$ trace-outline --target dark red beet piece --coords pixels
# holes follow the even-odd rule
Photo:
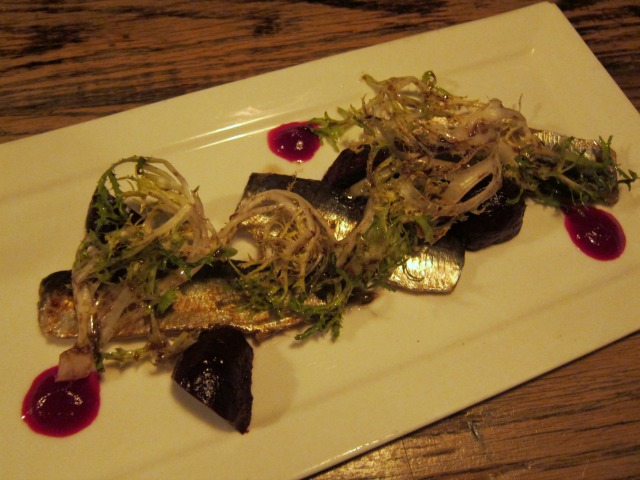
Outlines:
[[[322,181],[334,188],[345,189],[365,178],[368,158],[371,148],[369,145],[363,145],[358,150],[348,149],[342,150],[324,175]],[[389,157],[390,153],[388,149],[384,148],[378,151],[374,159],[373,166],[376,166]]]
[[[253,350],[242,333],[233,327],[221,327],[201,332],[197,341],[181,354],[175,366],[172,377],[180,386],[223,418],[227,420],[241,433],[247,433],[251,418],[253,397],[251,392],[252,376]]]
[[[502,186],[495,195],[482,204],[484,209],[481,214],[469,214],[466,220],[455,223],[450,232],[461,240],[466,250],[476,251],[492,245],[502,243],[512,239],[521,231],[526,205],[523,197],[519,198],[520,190],[516,184],[508,179],[504,179]]]

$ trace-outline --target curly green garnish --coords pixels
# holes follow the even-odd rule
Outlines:
[[[77,368],[86,369],[102,363],[103,347],[118,331],[123,313],[132,308],[147,308],[150,321],[150,335],[148,343],[138,351],[139,356],[148,355],[163,356],[170,347],[171,342],[163,337],[155,322],[155,313],[161,313],[169,308],[175,297],[176,289],[204,265],[234,253],[223,246],[205,214],[196,190],[191,190],[186,181],[168,161],[145,157],[132,157],[117,162],[101,176],[91,203],[86,234],[78,249],[72,271],[72,283],[76,313],[79,325],[79,335],[73,348],[61,357],[59,378],[78,377]],[[117,170],[132,165],[133,173],[118,175]]]

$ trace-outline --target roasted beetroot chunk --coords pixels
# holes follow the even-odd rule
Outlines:
[[[242,333],[237,329],[230,327],[220,327],[201,332],[197,341],[181,354],[175,366],[172,377],[180,386],[223,418],[227,420],[241,433],[247,433],[251,419],[253,397],[251,392],[252,376],[253,350]]]
[[[334,188],[346,189],[366,177],[367,169],[367,163],[371,148],[369,145],[363,145],[358,150],[346,149],[342,150],[324,175],[322,181],[328,184]],[[388,157],[390,153],[388,149],[381,149],[377,153],[374,159],[373,166],[377,166]]]
[[[494,196],[489,199],[483,204],[484,210],[479,214],[469,214],[466,220],[455,223],[451,229],[451,233],[458,237],[462,242],[466,250],[475,251],[510,240],[516,236],[520,231],[526,206],[523,196],[521,196],[519,187],[512,181],[505,179],[501,187]]]

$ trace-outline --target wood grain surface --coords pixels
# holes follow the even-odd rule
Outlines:
[[[0,1],[0,142],[7,142],[184,94],[338,53],[505,12],[536,2],[531,1],[441,0],[428,1],[390,0],[340,1],[336,0],[226,1],[190,0],[129,2],[114,0],[70,1]],[[316,480],[357,479],[596,479],[640,479],[640,334],[636,334],[528,383],[315,476]],[[556,2],[636,108],[640,108],[640,6],[637,0],[566,0]]]

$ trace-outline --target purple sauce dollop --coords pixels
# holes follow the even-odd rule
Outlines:
[[[606,212],[593,207],[581,207],[579,208],[572,208],[565,211],[565,226],[574,244],[585,254],[597,260],[613,260],[622,255],[626,245],[626,237],[620,224],[614,216]]]
[[[267,139],[269,147],[273,153],[291,162],[304,162],[310,160],[319,148],[321,143],[319,137],[312,132],[313,126],[306,122],[293,122],[284,124],[269,131]]]
[[[100,393],[99,374],[94,372],[85,378],[73,381],[66,381],[56,382],[55,377],[59,367],[55,366],[44,371],[34,380],[23,401],[22,410],[22,418],[34,432],[53,437],[65,437],[76,433],[90,425],[97,416],[100,404]]]

